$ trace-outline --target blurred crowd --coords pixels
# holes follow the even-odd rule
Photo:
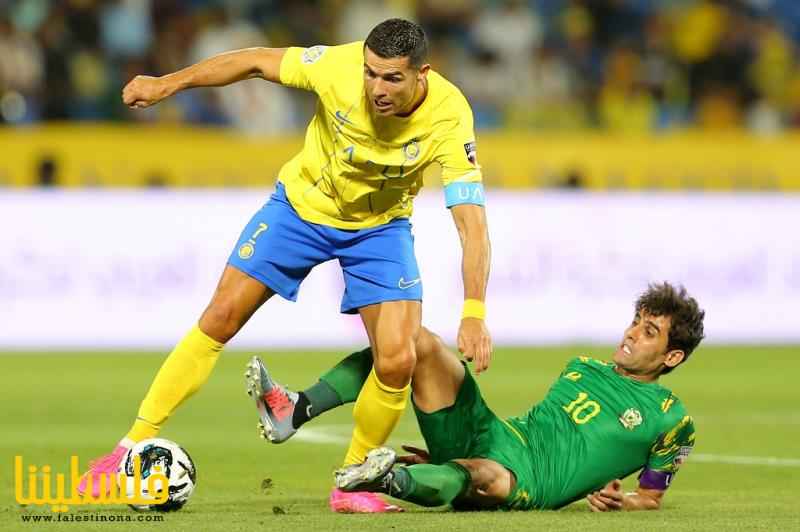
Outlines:
[[[417,20],[425,27],[432,44],[431,64],[460,87],[472,103],[478,128],[518,128],[555,130],[590,128],[638,133],[648,131],[690,127],[714,129],[745,128],[764,135],[800,126],[800,0],[227,0],[0,0],[0,123],[25,124],[56,120],[150,121],[231,126],[255,134],[280,134],[304,127],[313,99],[307,95],[253,79],[222,90],[191,90],[145,112],[130,112],[120,102],[121,87],[136,74],[158,75],[171,72],[213,54],[242,47],[333,44],[363,39],[374,24],[392,16]]]

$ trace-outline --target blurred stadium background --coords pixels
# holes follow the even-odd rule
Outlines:
[[[412,17],[425,25],[432,43],[432,65],[463,89],[473,106],[487,182],[494,187],[549,187],[797,190],[800,186],[795,129],[800,123],[800,68],[796,51],[800,37],[800,6],[795,0],[493,0],[332,0],[324,1],[104,0],[6,0],[0,3],[0,120],[8,126],[0,132],[4,155],[0,169],[0,184],[16,186],[264,186],[297,147],[314,102],[309,95],[254,80],[223,90],[191,90],[147,112],[132,113],[120,103],[120,89],[134,74],[166,74],[214,53],[242,47],[328,44],[363,39],[376,22],[392,16]],[[200,142],[214,153],[185,161],[185,145]]]
[[[657,521],[650,516],[618,516],[602,523],[613,529],[796,529],[798,415],[791,377],[798,368],[800,276],[800,3],[795,0],[496,0],[294,0],[0,0],[0,350],[3,366],[0,404],[13,405],[4,421],[0,454],[62,466],[74,452],[86,459],[106,452],[127,426],[161,359],[204,308],[240,229],[271,191],[279,168],[301,147],[304,128],[313,111],[314,96],[255,80],[220,89],[188,91],[145,111],[129,111],[120,102],[121,87],[136,74],[162,75],[217,52],[243,47],[333,44],[364,38],[373,24],[395,15],[420,20],[432,39],[432,65],[464,90],[475,111],[479,161],[484,168],[493,251],[487,318],[497,346],[494,365],[480,383],[499,415],[517,414],[542,395],[567,358],[583,352],[604,357],[631,317],[631,302],[650,280],[684,283],[707,311],[707,340],[687,366],[665,381],[681,396],[698,422],[698,449]],[[336,266],[325,264],[309,276],[295,305],[272,300],[236,338],[205,389],[183,407],[163,434],[189,447],[202,475],[196,498],[170,526],[251,530],[256,521],[290,529],[350,529],[354,521],[328,516],[324,500],[351,426],[346,409],[311,425],[295,443],[266,450],[254,436],[251,404],[240,392],[243,362],[257,348],[291,387],[305,386],[346,351],[318,351],[365,344],[360,320],[337,314],[343,282]],[[461,304],[460,249],[433,170],[414,213],[417,252],[425,285],[424,322],[453,342]],[[599,526],[579,505],[553,516],[407,514],[409,529],[575,529]],[[21,527],[11,491],[10,476],[2,474],[0,520],[8,530]],[[419,440],[413,417],[407,413],[391,444]],[[358,527],[385,530],[385,521],[364,521]],[[295,464],[309,465],[300,479]]]

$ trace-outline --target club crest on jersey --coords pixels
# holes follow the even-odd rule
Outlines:
[[[304,51],[302,55],[302,62],[305,64],[312,64],[318,61],[324,53],[328,46],[321,45],[317,45],[309,48]]]
[[[476,146],[476,142],[472,141],[464,144],[464,148],[466,153],[467,159],[474,165],[478,164],[477,163]]]
[[[420,152],[420,148],[419,144],[416,139],[412,139],[402,146],[403,153],[407,161],[413,161],[419,156]]]
[[[620,423],[628,430],[633,430],[642,423],[643,419],[641,413],[637,410],[632,408],[628,408],[619,418]]]
[[[246,242],[241,245],[238,251],[238,255],[241,259],[246,260],[252,257],[254,253],[254,246],[250,242]]]

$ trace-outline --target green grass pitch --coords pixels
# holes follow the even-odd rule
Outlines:
[[[28,464],[51,464],[55,472],[65,472],[70,454],[78,454],[84,466],[88,459],[108,451],[126,430],[164,354],[151,353],[5,353],[0,356],[0,411],[0,530],[223,530],[227,532],[259,530],[437,530],[756,530],[800,529],[797,494],[800,489],[800,415],[797,376],[800,372],[800,347],[727,347],[701,347],[686,365],[662,381],[684,401],[697,423],[697,449],[677,477],[660,512],[592,515],[583,500],[558,512],[507,513],[503,512],[455,513],[405,505],[407,512],[397,515],[333,515],[326,505],[332,474],[343,456],[350,429],[350,408],[346,407],[310,422],[295,439],[281,445],[272,445],[257,438],[255,409],[244,391],[242,372],[249,353],[224,352],[208,384],[178,410],[161,434],[180,443],[190,452],[198,468],[198,487],[187,507],[157,523],[25,523],[22,516],[53,515],[47,507],[20,507],[13,498],[13,456],[21,453]],[[517,415],[541,398],[568,358],[583,353],[605,358],[609,348],[558,347],[554,348],[496,349],[491,369],[478,380],[490,406],[500,415]],[[296,388],[306,386],[346,352],[275,352],[264,355],[276,378]],[[140,516],[124,506],[72,509],[70,516]],[[419,442],[420,437],[409,410],[389,443]],[[628,478],[624,487],[633,489],[636,479]],[[769,456],[782,459],[768,464]]]

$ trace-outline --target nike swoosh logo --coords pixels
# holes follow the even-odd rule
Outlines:
[[[344,116],[342,114],[340,110],[336,110],[335,112],[335,116],[339,121],[343,123],[347,123],[352,125],[353,123]]]
[[[312,416],[312,405],[307,405],[306,410],[306,414],[308,418],[311,418]]]
[[[398,286],[399,288],[404,290],[414,286],[420,283],[422,279],[418,278],[410,281],[405,281],[403,277],[401,277],[398,282]]]

